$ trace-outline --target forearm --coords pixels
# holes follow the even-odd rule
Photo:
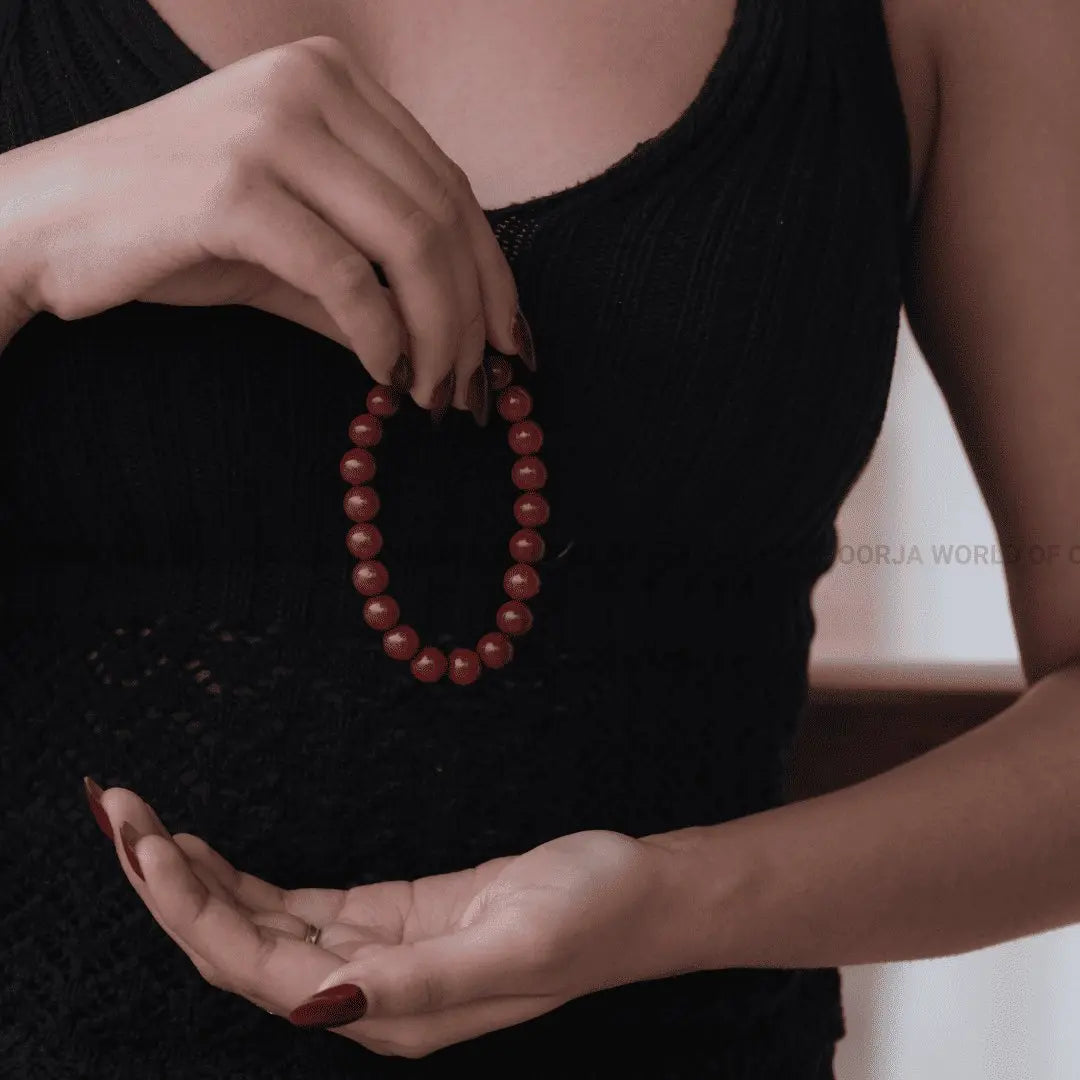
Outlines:
[[[1080,921],[1080,667],[1069,667],[1037,682],[1012,706],[983,725],[914,760],[851,787],[728,822],[645,837],[665,867],[674,925],[680,926],[677,957],[663,958],[691,969],[731,967],[813,967],[908,960],[960,953]]]

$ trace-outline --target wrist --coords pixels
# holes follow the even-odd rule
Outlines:
[[[740,830],[730,824],[699,826],[638,838],[652,853],[664,898],[666,930],[662,942],[663,961],[672,973],[711,970],[748,965],[749,957],[744,940],[763,891],[763,866],[741,840]]]
[[[18,147],[0,154],[0,289],[0,313],[9,327],[14,320],[21,326],[39,309],[31,302],[36,282],[40,281],[44,270],[43,254],[47,249],[47,228],[42,219],[43,187],[48,189],[49,183],[32,167],[43,151],[41,142]],[[65,187],[58,175],[52,184],[53,191]]]

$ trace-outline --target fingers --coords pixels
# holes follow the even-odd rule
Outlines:
[[[309,888],[285,890],[254,875],[238,870],[202,838],[188,833],[177,833],[173,838],[205,883],[211,877],[232,901],[251,913],[252,920],[264,927],[281,931],[302,938],[309,924],[324,928],[319,945],[347,956],[346,947],[349,941],[356,943],[357,926],[336,925],[347,900],[346,890]]]
[[[343,68],[355,92],[397,132],[427,164],[456,202],[471,247],[485,319],[485,336],[500,352],[515,354],[519,346],[512,333],[512,323],[519,299],[513,273],[463,170],[446,154],[412,113],[360,65],[352,61],[331,38],[307,38],[305,43],[333,58],[344,60]],[[355,142],[354,126],[346,122],[348,117],[355,114],[354,108],[325,115],[330,128],[358,153],[364,153],[363,144]],[[396,148],[405,157],[401,144]]]
[[[152,832],[173,844],[175,839],[164,826],[153,808],[134,792],[121,787],[111,788],[103,800],[107,799],[113,819],[120,825],[127,821],[141,836]],[[223,899],[228,898],[228,891],[211,872],[194,865],[191,869],[204,879],[204,883]],[[123,848],[123,836],[119,839]]]
[[[451,346],[456,345],[448,367],[435,360],[434,386],[453,368],[455,375],[454,406],[473,409],[478,423],[485,424],[488,419],[486,373],[482,361],[488,332],[487,317],[478,274],[479,260],[496,258],[503,268],[498,277],[500,315],[494,321],[510,327],[517,295],[511,272],[462,171],[443,154],[419,124],[398,102],[394,119],[369,102],[364,92],[359,94],[348,72],[343,74],[339,95],[329,95],[322,114],[328,127],[342,145],[408,193],[446,236],[455,298]],[[428,360],[410,325],[411,354],[416,372],[426,373]],[[427,382],[413,386],[418,402],[430,402]],[[494,342],[513,338],[507,330],[491,336]],[[395,125],[405,116],[411,121],[408,132]],[[394,100],[379,87],[380,98],[384,103]],[[363,80],[365,90],[377,84],[368,77]]]
[[[313,129],[297,137],[297,151],[279,163],[281,182],[368,260],[379,262],[399,306],[408,338],[386,335],[375,349],[361,344],[369,333],[359,328],[352,336],[362,363],[379,382],[388,383],[392,367],[400,350],[408,351],[415,375],[411,391],[417,403],[430,408],[436,386],[458,365],[464,322],[480,312],[479,297],[465,244],[457,231],[448,207],[437,217],[349,148]],[[369,263],[365,277],[365,289],[381,289]],[[473,359],[474,368],[482,356],[482,336]],[[385,304],[387,318],[393,313]]]
[[[153,905],[144,890],[141,865],[137,871],[122,829],[125,824],[141,833],[152,832],[164,841],[172,843],[156,816],[134,793],[121,788],[111,788],[104,792],[92,781],[84,781],[91,807],[102,831],[111,835],[117,855],[131,883],[147,905],[154,917],[177,945],[183,950],[205,979],[211,969],[206,959],[163,925]],[[129,817],[141,823],[132,827]]]
[[[261,184],[247,197],[236,202],[218,220],[208,225],[200,243],[217,258],[240,259],[260,265],[294,288],[313,296],[350,341],[362,364],[378,382],[388,382],[393,361],[406,345],[401,326],[390,306],[368,258],[317,213],[275,183]]]
[[[446,935],[367,951],[363,959],[342,966],[327,975],[316,989],[316,994],[342,983],[359,985],[367,1002],[365,1016],[372,1019],[393,1018],[438,1012],[493,997],[542,996],[558,991],[556,987],[544,985],[545,977],[524,943],[523,935],[508,927],[506,933],[487,921]]]
[[[200,247],[219,258],[253,262],[295,289],[313,298],[346,338],[374,380],[404,388],[422,406],[439,412],[444,404],[470,409],[481,426],[490,417],[490,395],[484,353],[488,336],[500,351],[512,354],[522,348],[517,328],[517,292],[510,268],[462,170],[444,154],[414,117],[354,62],[341,42],[317,36],[266,53],[276,88],[269,96],[272,122],[218,180],[214,200],[200,223]],[[396,361],[403,352],[411,361],[405,387],[393,378]],[[371,264],[379,263],[387,296]],[[291,96],[284,93],[286,75]]]
[[[145,889],[156,910],[156,917],[166,931],[206,959],[212,970],[206,977],[214,986],[281,1009],[291,1008],[304,991],[338,966],[337,959],[322,949],[294,938],[265,931],[246,915],[208,889],[191,868],[180,849],[155,833],[140,838],[135,851],[145,877]]]
[[[285,890],[253,875],[238,870],[232,864],[200,837],[189,833],[178,833],[173,836],[173,840],[184,853],[193,867],[205,872],[199,874],[205,883],[207,877],[213,879],[224,893],[236,902],[253,911],[287,913]]]

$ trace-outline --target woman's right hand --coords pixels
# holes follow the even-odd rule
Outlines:
[[[0,350],[34,313],[45,310],[70,321],[134,300],[181,305],[247,304],[293,320],[350,347],[374,379],[387,384],[401,352],[411,357],[411,395],[423,408],[439,407],[450,389],[455,407],[466,408],[482,387],[485,419],[488,394],[483,374],[474,379],[487,341],[502,352],[532,360],[527,326],[519,337],[512,328],[519,304],[513,274],[462,170],[443,153],[415,118],[356,63],[343,44],[321,35],[258,52],[141,106],[0,155]],[[379,263],[390,288],[380,285],[372,264]]]

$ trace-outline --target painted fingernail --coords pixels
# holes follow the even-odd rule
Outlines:
[[[295,1026],[311,1028],[334,1028],[359,1020],[365,1015],[368,1004],[363,991],[356,985],[347,983],[328,988],[314,995],[291,1012],[288,1018]]]
[[[523,313],[518,308],[512,328],[512,335],[520,357],[529,370],[535,372],[537,368],[534,345],[531,330]]]
[[[414,373],[410,357],[403,351],[398,357],[391,371],[390,378],[390,384],[394,390],[403,395],[408,394],[412,388],[414,377]]]
[[[485,360],[488,373],[488,386],[490,391],[495,392],[501,391],[510,385],[513,380],[513,373],[510,361],[502,354],[489,349],[485,355]]]
[[[456,380],[455,370],[451,370],[445,378],[437,385],[433,394],[431,415],[433,424],[440,424],[453,398]]]
[[[490,408],[490,396],[488,390],[488,376],[485,366],[482,362],[475,370],[469,381],[466,402],[478,426],[485,427],[488,423]]]
[[[111,823],[101,801],[103,790],[90,776],[84,776],[84,789],[89,806],[100,829],[111,841],[115,842]]]
[[[123,821],[119,830],[122,845],[132,868],[139,878],[145,881],[145,876],[140,865],[135,848],[136,843],[142,836],[129,822]]]

